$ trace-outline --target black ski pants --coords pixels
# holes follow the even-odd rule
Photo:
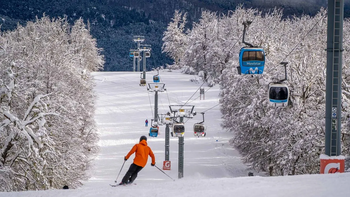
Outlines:
[[[138,172],[142,170],[144,168],[139,166],[134,164],[131,164],[129,168],[129,169],[125,175],[122,180],[122,183],[125,184],[133,183],[133,182],[136,178],[138,174]]]

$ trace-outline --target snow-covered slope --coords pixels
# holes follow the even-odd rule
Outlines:
[[[139,86],[140,73],[124,72],[102,72],[94,73],[96,80],[96,91],[98,96],[96,104],[96,121],[98,126],[100,138],[100,152],[95,161],[95,166],[90,172],[92,177],[79,189],[40,191],[16,192],[0,193],[0,197],[37,197],[41,196],[62,197],[88,197],[133,196],[138,197],[147,196],[165,196],[169,197],[182,196],[199,196],[203,197],[222,196],[248,196],[291,197],[300,196],[307,197],[334,196],[341,197],[350,196],[350,190],[348,186],[350,179],[350,173],[325,175],[311,175],[280,177],[266,177],[251,170],[241,162],[240,156],[235,149],[230,146],[228,142],[233,134],[223,130],[220,126],[221,121],[220,116],[219,95],[219,86],[210,88],[204,85],[205,91],[205,99],[200,101],[198,88],[202,85],[202,81],[194,82],[198,79],[194,76],[182,74],[178,71],[169,72],[160,70],[161,83],[165,83],[166,92],[159,92],[159,114],[169,112],[169,105],[195,105],[196,116],[192,119],[186,120],[184,168],[184,175],[183,179],[178,179],[178,138],[170,138],[170,159],[172,163],[172,169],[164,172],[176,180],[173,181],[156,168],[151,166],[149,161],[145,168],[140,172],[135,185],[112,187],[108,185],[114,183],[122,166],[124,157],[134,144],[138,142],[141,135],[148,135],[149,127],[145,127],[144,123],[145,119],[152,120],[154,112],[154,94],[147,91],[146,87]],[[165,126],[160,126],[160,135],[156,138],[148,137],[148,144],[154,151],[156,158],[156,165],[161,169],[165,158]],[[192,129],[194,123],[202,121],[200,112],[204,112],[207,129],[207,136],[203,138],[194,137]],[[133,159],[129,159],[125,164],[118,179],[120,182]],[[152,77],[157,72],[147,72],[147,82],[152,82]],[[255,176],[247,176],[249,172],[253,172]]]

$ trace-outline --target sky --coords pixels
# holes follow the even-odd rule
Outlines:
[[[199,89],[203,82],[194,75],[186,75],[178,71],[160,70],[159,76],[167,91],[158,93],[158,114],[166,114],[169,110],[169,105],[195,105],[194,109],[198,114],[191,119],[185,119],[184,158],[184,174],[182,178],[178,179],[178,138],[170,137],[170,152],[171,170],[161,171],[165,157],[165,125],[160,126],[159,137],[148,137],[149,128],[145,126],[144,122],[147,118],[150,124],[154,114],[154,92],[148,92],[146,86],[139,86],[140,72],[99,72],[93,73],[96,83],[95,90],[97,94],[95,118],[100,138],[99,144],[100,150],[94,161],[94,166],[89,172],[92,178],[83,182],[83,186],[77,189],[15,192],[0,192],[0,197],[109,197],[113,196],[134,197],[156,197],[160,196],[173,197],[191,197],[195,196],[208,197],[218,196],[253,197],[293,197],[297,196],[308,197],[324,197],[329,196],[350,197],[350,173],[285,176],[268,177],[262,172],[254,171],[244,164],[240,155],[229,143],[232,133],[226,131],[220,127],[221,119],[219,100],[219,86],[209,87],[203,84],[205,90],[204,99],[199,94]],[[155,154],[157,168],[152,166],[150,157],[145,168],[141,170],[133,185],[110,187],[115,181],[120,182],[132,162],[134,155],[123,165],[125,156],[142,135],[148,136],[147,142]],[[193,124],[203,121],[200,112],[205,112],[205,124],[207,128],[207,136],[198,138],[193,135]],[[146,74],[147,83],[153,84],[152,77],[157,71],[151,71]],[[250,171],[255,176],[247,176]]]

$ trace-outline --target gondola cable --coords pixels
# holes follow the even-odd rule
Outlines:
[[[203,82],[199,88],[193,93],[195,94],[192,94],[192,95],[182,106],[186,105],[190,100],[198,91],[199,89],[200,91],[200,89],[204,84],[206,82]],[[180,110],[182,108],[181,106]]]
[[[149,101],[152,115],[153,118],[154,115],[151,102],[150,93],[148,92]]]
[[[297,43],[292,49],[284,58],[281,62],[284,62],[291,53],[296,49],[298,45],[300,45],[302,40],[304,40],[309,33],[315,28],[317,24],[323,20],[327,15],[323,15],[325,16],[321,17],[321,19],[317,21],[307,33],[302,37],[301,41]]]
[[[192,100],[191,102],[196,100],[201,97],[199,95],[198,97]],[[210,89],[214,86],[210,87],[205,91],[205,93]],[[189,101],[189,103],[190,103],[190,102]]]
[[[219,103],[208,109],[202,112],[203,113],[204,113],[218,106],[219,104],[220,106],[220,101]]]

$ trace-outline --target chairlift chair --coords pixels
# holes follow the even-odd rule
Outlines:
[[[269,87],[268,96],[270,104],[277,106],[286,106],[288,105],[289,97],[289,89],[287,85],[283,83],[272,83],[274,84],[270,84]]]

